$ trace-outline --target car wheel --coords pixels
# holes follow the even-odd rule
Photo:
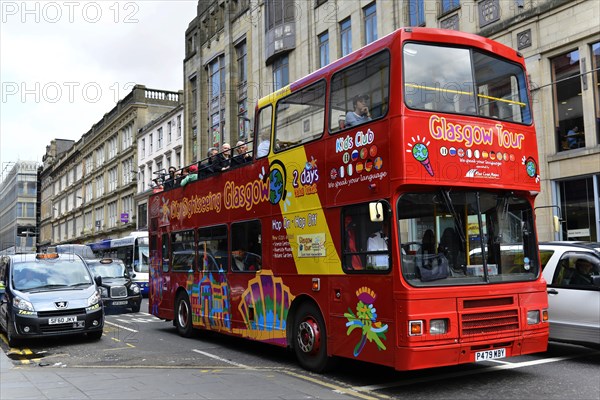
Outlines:
[[[132,312],[136,313],[140,311],[141,306],[141,302],[136,302],[138,303],[134,303],[134,305],[132,307]]]
[[[103,332],[102,330],[98,330],[100,331],[89,332],[87,333],[87,337],[91,340],[97,340],[101,339]]]
[[[192,315],[190,303],[187,295],[182,293],[177,298],[175,306],[175,321],[178,332],[181,336],[186,337],[191,337],[193,332],[192,321]]]
[[[294,319],[293,334],[293,348],[299,363],[302,367],[308,370],[319,373],[323,372],[330,368],[332,364],[332,358],[327,355],[327,339],[325,325],[322,315],[316,306],[308,301],[300,305]]]
[[[9,320],[7,320],[7,329],[6,333],[7,337],[7,340],[9,347],[17,347],[21,342],[20,340],[15,338],[14,328]]]

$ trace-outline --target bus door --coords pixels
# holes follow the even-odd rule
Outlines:
[[[328,331],[329,343],[333,344],[333,353],[350,358],[393,366],[395,335],[394,316],[395,318],[392,273],[392,250],[397,239],[393,232],[389,203],[383,201],[346,206],[342,208],[342,231],[341,262],[344,274],[332,276],[330,280],[333,298],[329,303],[330,327]]]
[[[171,251],[171,247],[169,239],[169,235],[165,233],[161,238],[161,253],[151,261],[151,279],[152,285],[150,301],[150,307],[151,311],[155,310],[163,315],[169,315],[174,312],[174,300],[171,291],[170,259]]]

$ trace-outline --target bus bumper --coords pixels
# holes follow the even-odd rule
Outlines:
[[[479,362],[499,358],[506,358],[546,351],[548,342],[548,331],[542,331],[529,334],[521,337],[496,340],[483,340],[476,342],[460,343],[443,345],[437,344],[429,346],[409,347],[398,347],[395,370],[413,370]]]

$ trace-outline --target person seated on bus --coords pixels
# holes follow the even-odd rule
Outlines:
[[[363,95],[358,95],[353,98],[353,104],[354,110],[347,112],[345,120],[345,126],[350,127],[361,124],[370,120],[371,120],[371,117],[368,105],[370,98],[367,94],[361,94]]]
[[[381,225],[381,229],[369,236],[367,240],[367,251],[388,251],[388,236],[389,230],[387,221],[383,221]],[[376,269],[387,269],[389,265],[389,258],[388,254],[381,253],[379,254],[373,254],[368,256],[367,264]]]
[[[232,153],[231,148],[229,143],[223,143],[222,147],[221,148],[221,153],[218,154],[218,157],[220,169],[222,171],[228,170],[231,166],[232,157]]]
[[[176,169],[174,166],[170,166],[168,170],[168,175],[165,180],[164,183],[164,189],[166,190],[174,188],[176,183]]]
[[[235,150],[237,154],[233,158],[232,162],[233,166],[236,166],[251,162],[252,160],[252,154],[248,151],[248,147],[246,143],[242,141],[237,141]]]
[[[461,265],[458,265],[459,259],[459,252],[461,251],[461,247],[460,240],[454,228],[449,227],[444,230],[442,235],[440,239],[440,244],[438,252],[444,255],[448,260],[450,264],[450,267],[456,270],[460,269]]]
[[[232,258],[233,260],[232,265],[232,269],[240,271],[257,271],[261,269],[261,265],[260,256],[254,253],[248,252],[243,247],[238,250],[232,252]]]
[[[270,148],[270,138],[269,133],[268,131],[263,133],[260,137],[260,141],[257,150],[256,157],[259,158],[268,155]]]
[[[189,183],[195,181],[198,179],[198,168],[196,164],[191,164],[187,169],[189,173],[187,175],[183,180],[182,178],[181,185],[182,187],[186,186]]]

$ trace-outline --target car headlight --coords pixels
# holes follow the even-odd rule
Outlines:
[[[31,302],[15,296],[13,303],[14,307],[15,307],[22,310],[29,311],[35,311],[35,310]]]
[[[87,302],[87,306],[91,306],[96,304],[100,302],[101,299],[100,290],[96,291],[88,298]]]
[[[108,292],[107,288],[103,287],[100,287],[99,289],[101,297],[109,297],[108,294]]]
[[[130,288],[133,293],[135,294],[139,294],[140,292],[140,287],[136,284],[132,284]]]

